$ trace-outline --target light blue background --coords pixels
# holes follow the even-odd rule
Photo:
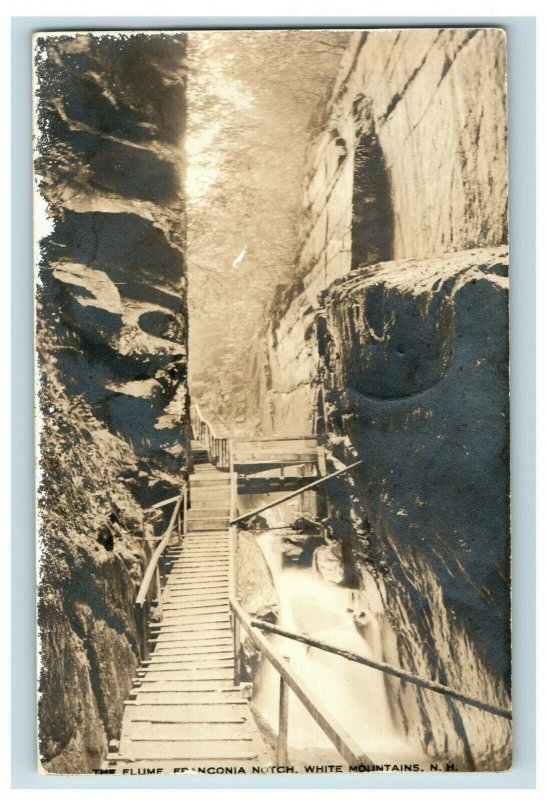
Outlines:
[[[12,19],[12,173],[12,437],[12,520],[12,788],[64,789],[195,788],[389,788],[533,788],[535,784],[535,310],[535,21],[534,17],[371,17],[213,18],[185,17],[17,17]],[[306,776],[153,776],[148,778],[103,776],[69,777],[39,775],[36,768],[36,717],[35,698],[36,666],[33,381],[33,311],[31,125],[31,35],[37,31],[124,29],[266,28],[270,27],[349,27],[502,26],[508,33],[508,74],[511,288],[510,296],[511,330],[512,483],[514,726],[514,766],[510,772],[497,774],[379,774]]]

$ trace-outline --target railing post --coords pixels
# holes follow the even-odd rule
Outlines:
[[[161,577],[159,567],[159,563],[156,567],[155,576],[156,574],[156,589],[157,605],[160,618],[161,619],[163,615],[162,606],[162,598],[161,596],[162,592],[161,581]]]
[[[146,660],[149,655],[148,630],[148,601],[143,605],[137,606],[137,613],[138,615],[137,624],[141,645],[141,652],[142,660]]]
[[[234,658],[234,686],[240,686],[240,648],[241,644],[240,623],[236,614],[233,614],[233,636]]]
[[[288,723],[289,701],[289,688],[281,675],[280,678],[279,713],[277,752],[277,766],[283,766],[287,765],[288,759]],[[289,664],[289,658],[285,659]]]

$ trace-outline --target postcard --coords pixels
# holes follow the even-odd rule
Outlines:
[[[38,770],[57,775],[182,775],[245,775],[359,773],[373,773],[488,772],[510,770],[512,760],[509,463],[506,38],[501,28],[449,28],[50,32],[33,37],[37,471]]]

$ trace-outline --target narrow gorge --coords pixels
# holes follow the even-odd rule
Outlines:
[[[504,709],[511,707],[510,612],[507,181],[505,36],[501,30],[457,28],[361,31],[265,30],[47,35],[35,40],[36,124],[37,333],[39,591],[39,745],[41,768],[52,773],[88,773],[106,766],[123,737],[123,717],[148,679],[160,630],[190,623],[210,583],[214,596],[201,614],[219,615],[219,638],[231,639],[213,680],[253,712],[246,720],[274,761],[284,746],[291,765],[348,763],[294,696],[288,701],[289,732],[283,745],[279,671],[250,633],[237,627],[232,593],[252,620],[371,659]],[[267,639],[364,753],[363,767],[406,764],[418,770],[500,771],[511,766],[511,723],[507,718],[265,629]],[[136,599],[157,544],[166,545],[166,573],[157,572],[151,635],[136,614]],[[183,737],[203,720],[184,718],[187,686],[177,673],[183,699],[168,724],[183,726],[169,743],[207,740]],[[218,565],[198,562],[205,530],[218,557]],[[195,597],[181,599],[190,570],[202,575]],[[177,656],[184,660],[196,635],[186,626]]]

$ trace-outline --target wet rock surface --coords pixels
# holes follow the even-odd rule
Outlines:
[[[269,623],[276,624],[278,617],[278,600],[271,572],[258,544],[254,533],[239,529],[237,548],[237,594],[242,606],[251,616]],[[261,655],[250,639],[243,634],[242,639],[242,664],[249,678],[255,675],[259,667]]]
[[[335,543],[331,545],[323,545],[317,548],[314,553],[314,566],[323,579],[335,584],[341,584],[345,581],[346,573],[341,544]]]
[[[496,29],[426,29],[409,31],[355,32],[342,62],[328,109],[325,127],[306,153],[308,168],[304,189],[302,233],[293,284],[276,298],[273,321],[266,336],[256,343],[252,368],[255,391],[249,394],[248,411],[260,424],[263,433],[312,433],[317,421],[316,409],[318,400],[316,331],[320,326],[321,296],[333,282],[357,267],[386,261],[433,256],[477,247],[496,246],[507,242],[507,196],[504,32]],[[418,369],[413,386],[426,386],[443,364],[426,360]],[[383,395],[392,391],[391,377],[383,373],[376,389]],[[370,294],[369,305],[378,303]],[[374,309],[369,309],[374,326]],[[422,335],[417,317],[418,336]]]
[[[47,418],[41,441],[41,479],[38,510],[40,523],[40,576],[38,618],[40,634],[39,713],[40,758],[45,771],[59,773],[89,772],[100,766],[109,739],[118,737],[124,705],[138,661],[138,643],[133,604],[145,561],[143,531],[147,525],[141,508],[118,477],[121,471],[137,474],[137,461],[129,446],[104,429],[81,400],[68,399],[54,372],[42,384],[41,397]]]

